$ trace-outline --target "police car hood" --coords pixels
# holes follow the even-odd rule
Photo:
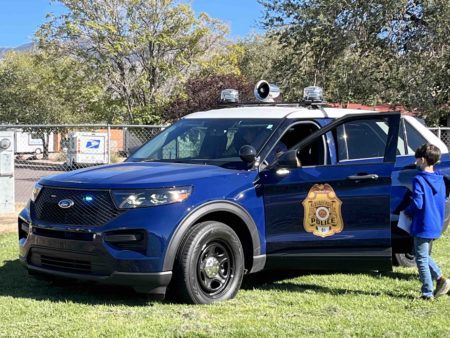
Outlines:
[[[192,185],[206,179],[226,178],[230,176],[255,176],[246,171],[227,169],[211,165],[187,164],[183,163],[143,162],[137,163],[127,163],[87,168],[50,176],[42,178],[39,183],[47,186],[77,188],[102,189],[127,188],[143,188],[168,187],[186,185]]]

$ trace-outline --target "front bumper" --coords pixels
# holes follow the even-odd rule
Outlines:
[[[161,256],[152,257],[145,254],[128,250],[120,250],[116,249],[105,242],[104,234],[100,232],[96,233],[83,231],[51,230],[29,225],[24,219],[19,219],[19,242],[20,252],[19,257],[21,262],[32,274],[49,275],[66,278],[90,281],[107,284],[128,286],[133,288],[137,291],[152,294],[164,295],[172,276],[172,271],[158,271],[156,267],[161,264]],[[22,230],[28,226],[28,231]]]
[[[131,286],[136,292],[165,296],[167,286],[170,282],[172,276],[172,272],[150,273],[134,273],[114,272],[108,276],[100,276],[79,274],[59,271],[46,269],[27,264],[21,258],[21,261],[26,267],[31,274],[39,274],[86,281],[91,281],[111,285]]]

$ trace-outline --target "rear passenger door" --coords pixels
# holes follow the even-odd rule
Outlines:
[[[396,113],[381,113],[345,117],[323,128],[298,144],[290,153],[295,152],[299,160],[307,164],[299,167],[288,161],[289,154],[280,158],[278,163],[261,172],[261,182],[263,187],[266,221],[267,259],[269,267],[277,267],[299,269],[346,269],[354,270],[377,269],[389,269],[391,265],[391,241],[390,208],[391,173],[395,162],[400,115]],[[315,156],[310,151],[320,151],[326,154],[325,159],[314,163],[309,160]],[[323,144],[322,149],[318,149],[318,144]]]

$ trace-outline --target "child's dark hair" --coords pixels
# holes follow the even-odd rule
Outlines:
[[[431,144],[424,144],[415,150],[415,158],[420,158],[424,157],[428,164],[428,165],[432,165],[436,164],[439,160],[441,156],[441,152],[439,148]]]

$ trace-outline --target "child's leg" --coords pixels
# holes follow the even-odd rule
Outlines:
[[[442,277],[442,271],[432,258],[431,256],[428,256],[428,260],[429,268],[431,273],[432,279],[436,280]]]
[[[419,274],[419,278],[422,283],[422,296],[429,297],[433,297],[433,282],[429,262],[429,246],[430,240],[425,239],[417,237],[414,237],[414,242],[416,261],[418,269]]]

